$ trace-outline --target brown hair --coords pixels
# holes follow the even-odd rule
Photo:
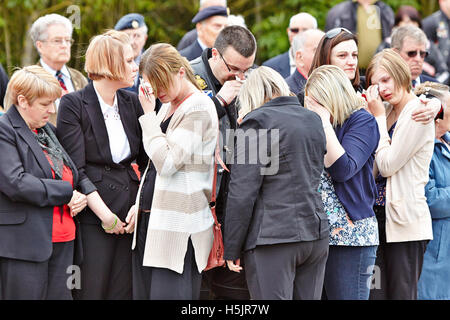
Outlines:
[[[409,16],[410,20],[417,23],[419,28],[422,28],[421,16],[417,9],[412,6],[407,5],[403,5],[399,7],[395,16],[395,21],[394,26],[398,26],[401,21],[402,21],[404,16]]]
[[[99,80],[105,78],[119,81],[125,79],[126,72],[126,68],[124,60],[124,46],[131,43],[129,36],[125,32],[110,30],[103,34],[95,36],[91,41],[86,52],[85,70],[91,80]]]
[[[376,54],[372,59],[367,69],[366,74],[366,87],[370,86],[372,83],[372,78],[374,73],[377,69],[382,68],[393,78],[396,88],[402,88],[406,89],[408,93],[412,90],[411,79],[411,75],[409,67],[403,59],[397,52],[392,49],[384,49],[384,50]]]
[[[358,44],[357,36],[352,33],[342,30],[338,35],[332,38],[327,38],[326,33],[322,38],[317,47],[309,73],[309,75],[317,68],[323,65],[331,65],[331,52],[334,47],[340,43],[345,41],[354,40],[357,46]],[[359,70],[360,69],[356,68],[355,78],[351,80],[352,84],[354,88],[358,87],[360,83],[360,77]]]
[[[172,45],[165,43],[159,43],[151,46],[146,50],[142,56],[139,68],[139,73],[146,76],[154,90],[155,96],[158,96],[158,90],[161,89],[167,91],[172,84],[173,79],[172,76],[179,72],[181,67],[185,68],[187,78],[195,87],[201,90],[194,76],[194,73],[187,59],[181,56],[177,50]]]
[[[7,89],[5,94],[4,103],[4,109],[7,110],[13,105],[18,105],[18,96],[23,95],[31,105],[36,99],[43,97],[48,97],[56,100],[61,96],[62,90],[60,85],[56,78],[40,66],[36,65],[31,65],[15,71],[8,83]]]

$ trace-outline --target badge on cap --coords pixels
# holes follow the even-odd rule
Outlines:
[[[135,29],[139,28],[139,22],[137,20],[133,20],[131,24],[133,26],[131,27]]]

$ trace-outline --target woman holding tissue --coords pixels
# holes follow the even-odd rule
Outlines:
[[[428,182],[429,167],[433,152],[434,142],[434,124],[431,116],[425,116],[429,119],[428,123],[421,123],[413,119],[412,114],[422,104],[412,91],[410,70],[405,61],[394,50],[386,49],[374,56],[367,69],[367,82],[370,86],[367,91],[368,107],[377,121],[380,133],[380,140],[375,157],[375,169],[378,193],[374,208],[379,225],[380,243],[378,248],[376,264],[380,269],[381,286],[372,290],[370,299],[388,299],[413,300],[417,299],[417,286],[422,267],[425,250],[428,242],[433,236],[431,218],[425,195],[425,186]],[[439,101],[432,100],[427,103],[432,106]]]
[[[188,61],[171,45],[162,43],[153,45],[143,54],[139,70],[143,78],[139,92],[139,98],[145,114],[139,118],[142,127],[144,147],[151,160],[142,179],[137,203],[130,211],[135,222],[135,242],[133,242],[133,268],[134,298],[158,300],[162,299],[195,300],[199,298],[202,272],[206,265],[213,241],[213,218],[209,205],[212,190],[214,167],[214,153],[218,137],[218,120],[214,104],[210,98],[200,91]],[[157,115],[155,111],[155,101],[156,97],[163,103]]]
[[[80,217],[84,259],[81,265],[81,290],[74,290],[74,298],[79,299],[132,299],[131,256],[132,235],[126,233],[133,231],[132,227],[125,224],[131,221],[127,214],[135,201],[138,187],[138,178],[131,165],[134,160],[142,170],[148,159],[142,146],[142,134],[138,119],[143,113],[137,95],[123,89],[133,85],[138,68],[133,59],[133,52],[128,35],[117,31],[109,31],[92,39],[87,50],[85,69],[92,82],[83,89],[66,95],[61,99],[57,123],[57,133],[61,142],[73,159],[80,173],[82,190],[88,197],[88,210]]]

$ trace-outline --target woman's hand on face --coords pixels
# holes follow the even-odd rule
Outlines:
[[[381,116],[385,116],[385,109],[383,103],[379,94],[378,85],[372,85],[367,89],[366,94],[367,101],[368,107],[368,111],[375,117]]]
[[[85,208],[87,204],[87,199],[86,195],[83,194],[78,192],[79,191],[74,190],[73,193],[71,200],[68,205],[70,209],[70,213],[73,218],[75,216]]]
[[[145,91],[143,84],[141,83],[139,87],[139,100],[143,109],[144,113],[149,113],[154,111],[155,109],[156,102],[156,98],[152,92]]]
[[[306,95],[304,99],[305,107],[308,109],[318,114],[322,120],[323,125],[330,124],[330,112],[324,107],[316,101],[310,97]]]

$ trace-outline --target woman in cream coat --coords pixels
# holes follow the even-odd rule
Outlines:
[[[370,86],[367,95],[370,112],[376,117],[380,132],[380,140],[375,159],[375,175],[377,183],[378,195],[374,208],[380,229],[380,243],[377,254],[375,278],[376,290],[372,290],[371,299],[417,299],[417,285],[423,262],[423,258],[427,243],[432,237],[432,229],[431,218],[424,192],[428,177],[428,170],[433,152],[434,140],[434,125],[431,120],[426,124],[413,120],[412,114],[422,103],[411,90],[411,78],[408,66],[398,54],[389,48],[374,56],[368,68],[366,75],[367,82]],[[434,105],[434,101],[428,103]]]

